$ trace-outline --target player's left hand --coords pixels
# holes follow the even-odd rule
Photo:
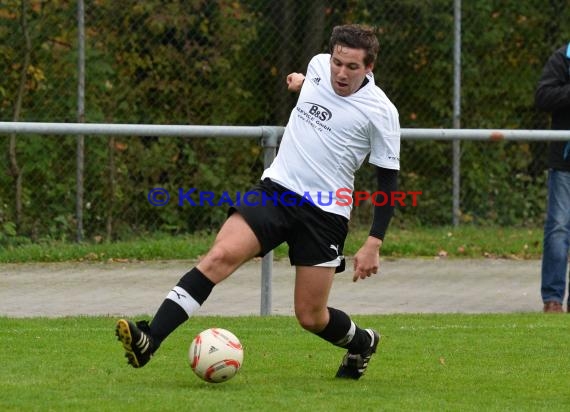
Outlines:
[[[377,274],[380,264],[379,251],[382,241],[379,239],[369,236],[367,240],[354,256],[354,267],[353,282],[372,276],[372,274]]]

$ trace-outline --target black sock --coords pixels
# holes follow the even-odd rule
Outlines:
[[[371,345],[371,339],[369,334],[365,330],[358,327],[350,318],[347,314],[337,309],[329,307],[329,322],[323,330],[315,335],[337,346],[345,348],[351,353],[358,354],[363,352]]]
[[[195,267],[181,278],[176,286],[169,293],[159,308],[150,324],[150,332],[156,350],[159,347],[163,340],[190,317],[192,313],[200,307],[210,294],[215,284],[206,277]]]
[[[370,335],[367,331],[356,326],[354,337],[346,347],[350,353],[355,354],[359,354],[363,353],[370,347],[372,343],[372,339]]]

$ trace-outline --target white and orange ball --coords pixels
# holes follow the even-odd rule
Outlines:
[[[210,328],[199,333],[193,340],[189,349],[189,356],[190,366],[197,376],[208,382],[215,383],[225,382],[235,376],[241,367],[243,362],[243,348],[238,338],[231,332],[225,329],[219,328]]]

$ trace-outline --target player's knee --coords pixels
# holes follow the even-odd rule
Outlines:
[[[306,330],[315,333],[321,331],[326,325],[326,321],[323,321],[322,317],[316,312],[306,310],[296,309],[295,313],[298,322],[301,327]]]
[[[200,262],[200,267],[207,273],[214,271],[219,271],[219,270],[227,267],[232,269],[235,265],[235,258],[229,251],[229,250],[220,245],[214,245],[206,255]]]

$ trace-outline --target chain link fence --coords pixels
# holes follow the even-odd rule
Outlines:
[[[301,0],[144,0],[4,0],[0,5],[0,121],[213,125],[285,125],[297,96],[286,91],[284,76],[293,71],[304,72],[310,57],[327,49],[328,36],[335,25],[356,22],[376,26],[382,49],[374,70],[378,83],[398,107],[402,128],[454,128],[454,27],[461,24],[461,110],[459,118],[461,128],[549,129],[548,115],[534,110],[533,94],[542,66],[551,52],[570,40],[570,5],[564,0],[453,1]],[[223,207],[153,207],[146,198],[151,188],[208,190],[215,193],[245,191],[261,175],[263,164],[261,143],[250,139],[191,139],[157,136],[109,136],[84,136],[83,215],[85,238],[110,240],[156,232],[179,233],[217,229],[227,213]],[[12,135],[0,137],[0,244],[74,238],[76,226],[78,137],[70,136]],[[544,215],[547,142],[460,142],[460,224],[540,226]],[[393,225],[449,225],[452,220],[452,144],[447,141],[406,141],[402,141],[400,190],[422,191],[417,208],[398,208]],[[357,177],[357,190],[375,190],[372,168],[363,167]],[[369,224],[370,206],[355,209],[353,225]],[[460,5],[460,21],[453,17]],[[78,39],[83,31],[84,51]]]

